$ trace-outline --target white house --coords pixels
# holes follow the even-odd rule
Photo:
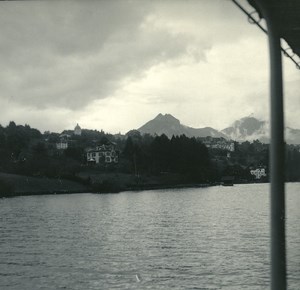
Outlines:
[[[257,169],[252,169],[250,170],[250,174],[255,176],[255,179],[262,179],[260,178],[265,177],[267,176],[265,168],[255,168]]]
[[[203,142],[207,147],[214,149],[229,150],[227,151],[234,152],[235,150],[235,146],[234,142],[225,140],[226,139],[220,138],[206,138],[208,139]]]
[[[59,137],[60,140],[56,143],[56,148],[59,150],[64,150],[68,148],[70,135],[66,134],[61,134]]]
[[[102,163],[118,163],[119,159],[118,152],[114,144],[110,144],[108,145],[102,144],[104,145],[97,146],[96,148],[88,149],[87,152],[87,159],[88,163],[93,163],[97,164]]]
[[[68,142],[66,141],[61,140],[61,141],[56,143],[56,148],[59,150],[64,150],[68,148]]]

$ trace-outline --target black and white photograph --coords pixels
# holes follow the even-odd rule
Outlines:
[[[59,289],[82,290],[111,289],[300,290],[300,0],[77,0],[41,1],[0,1],[0,290],[54,290]]]

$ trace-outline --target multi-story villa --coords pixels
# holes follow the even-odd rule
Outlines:
[[[60,140],[62,141],[56,143],[56,148],[59,150],[64,150],[68,148],[68,142],[63,140]]]
[[[90,163],[100,164],[111,163],[118,163],[119,159],[119,153],[116,149],[116,147],[114,143],[110,143],[112,144],[105,145],[105,144],[98,146],[95,147],[97,148],[93,148],[87,149],[87,162]]]
[[[64,150],[68,148],[69,146],[69,141],[70,135],[66,134],[61,134],[59,137],[59,142],[56,143],[56,148],[59,150]]]

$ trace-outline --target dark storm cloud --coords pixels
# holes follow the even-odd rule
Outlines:
[[[0,25],[1,29],[0,42],[1,51],[0,60],[1,69],[0,76],[1,98],[9,98],[13,95],[15,101],[31,107],[43,108],[51,106],[79,109],[94,100],[108,97],[127,80],[142,73],[153,65],[157,63],[173,59],[187,52],[188,37],[182,33],[172,34],[163,28],[153,27],[147,21],[147,17],[153,13],[153,6],[146,0],[139,6],[137,2],[127,1],[111,1],[63,2],[25,2],[1,3],[0,18]]]

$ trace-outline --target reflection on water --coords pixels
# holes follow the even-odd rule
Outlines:
[[[22,197],[0,200],[0,289],[7,289],[231,289],[268,289],[270,269],[269,262],[269,201],[268,184],[236,185],[232,187],[216,187],[196,189],[164,190],[137,192],[128,192],[110,195],[96,195],[88,194]],[[299,211],[300,199],[299,191],[300,184],[289,184],[287,198],[288,215],[287,220],[287,236],[289,289],[300,290],[300,215]]]

